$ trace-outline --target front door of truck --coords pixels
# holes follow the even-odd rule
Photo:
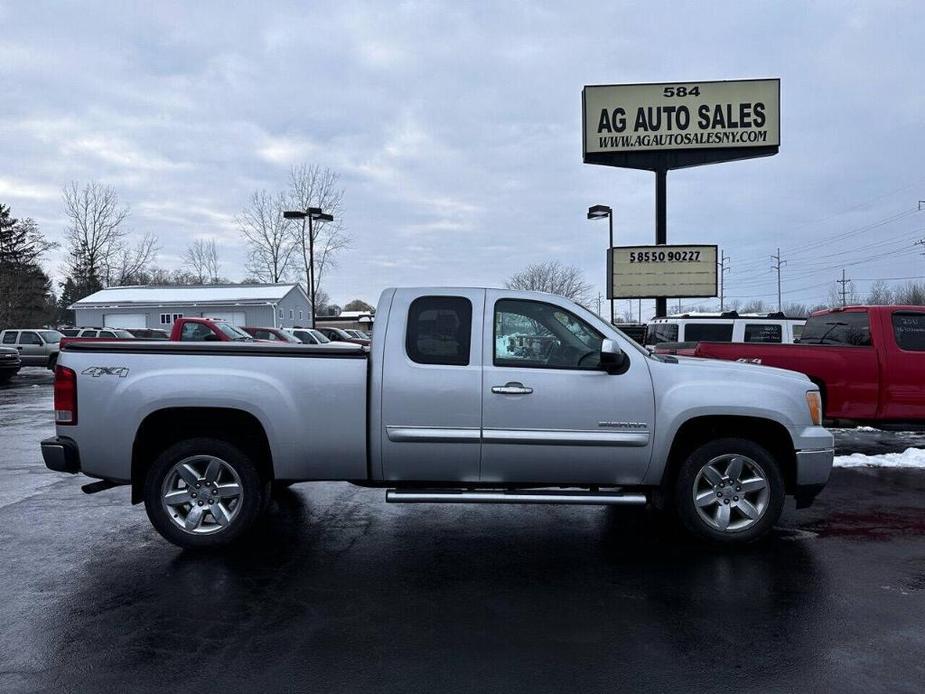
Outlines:
[[[480,339],[485,289],[439,289],[421,297],[420,291],[396,290],[392,301],[387,324],[375,329],[385,331],[381,380],[381,442],[383,478],[396,481],[478,481],[480,451],[482,343]]]
[[[487,290],[483,348],[484,369],[482,391],[483,423],[481,481],[496,483],[588,483],[633,484],[641,481],[648,466],[654,425],[653,393],[646,357],[634,349],[626,354],[630,364],[625,373],[611,375],[600,369],[600,351],[604,334],[591,316],[580,317],[578,308],[566,302],[506,298],[505,293]]]

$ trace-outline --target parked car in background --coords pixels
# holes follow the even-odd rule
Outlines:
[[[795,495],[798,507],[807,506],[828,480],[834,456],[832,435],[821,426],[819,390],[802,374],[741,364],[653,355],[580,305],[550,294],[507,290],[421,288],[384,290],[376,314],[380,322],[371,351],[352,345],[297,346],[286,344],[77,342],[66,345],[54,380],[56,436],[41,442],[43,457],[49,469],[94,477],[88,493],[121,484],[130,485],[132,502],[144,502],[149,520],[167,540],[184,547],[213,547],[239,539],[264,511],[272,483],[339,480],[386,489],[386,501],[406,503],[536,503],[669,506],[690,533],[718,543],[743,544],[769,533],[782,511],[786,495]],[[530,349],[510,352],[510,336]]]
[[[196,342],[226,342],[230,341],[245,342],[256,341],[254,337],[224,320],[208,318],[190,317],[180,317],[174,322],[169,341]]]
[[[696,345],[695,356],[739,361],[787,369],[805,374],[820,388],[826,419],[893,428],[925,424],[925,306],[853,306],[816,312],[808,319],[797,344],[725,344],[706,342]]]
[[[734,311],[720,313],[688,313],[653,319],[646,327],[645,345],[660,353],[677,354],[691,356],[697,343],[702,341],[721,342],[776,344],[790,344],[800,337],[805,318],[788,317],[781,313],[757,314],[739,314]]]
[[[301,344],[301,340],[295,337],[284,330],[279,328],[273,328],[251,327],[245,326],[240,329],[257,339],[266,341],[277,342],[296,343]]]
[[[344,332],[356,338],[368,340],[371,340],[371,335],[362,330],[354,329],[344,329]]]
[[[367,338],[360,338],[352,336],[345,330],[339,328],[325,327],[320,327],[316,329],[332,341],[336,341],[345,342],[367,346],[371,345],[371,340]]]
[[[0,384],[4,383],[11,379],[20,370],[21,362],[19,351],[15,348],[11,347],[0,347]]]
[[[84,327],[82,328],[66,328],[58,331],[66,338],[121,339],[134,339],[134,336],[130,330],[112,328]]]
[[[22,366],[43,366],[53,370],[57,362],[62,334],[56,330],[36,329],[7,329],[0,332],[0,346],[14,348],[19,352]]]
[[[136,339],[153,340],[169,340],[170,335],[166,330],[156,329],[148,329],[128,328],[127,331],[133,335]]]
[[[300,341],[304,344],[313,344],[317,345],[332,344],[354,344],[352,343],[346,343],[339,341],[332,341],[318,329],[304,328],[286,328],[285,331]]]

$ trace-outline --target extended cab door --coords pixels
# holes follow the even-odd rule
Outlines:
[[[611,375],[600,369],[600,350],[607,326],[600,319],[566,301],[511,298],[510,292],[487,290],[483,346],[484,371],[482,389],[483,427],[481,481],[497,483],[572,483],[629,484],[641,482],[649,462],[654,425],[653,391],[646,357],[621,339],[617,343],[625,350],[629,365],[624,373]]]
[[[20,332],[19,343],[19,349],[23,366],[45,366],[48,360],[45,348],[45,344],[36,331],[29,330]]]
[[[879,333],[881,337],[878,343],[881,347],[881,381],[882,405],[881,418],[889,420],[912,420],[925,421],[925,347],[925,309],[912,309],[904,308],[895,310],[883,309],[877,313],[882,325]]]
[[[381,416],[377,434],[381,438],[382,478],[397,481],[477,481],[479,477],[481,411],[481,373],[482,353],[481,328],[485,289],[436,289],[423,296],[419,290],[399,290],[393,294],[388,320],[376,327],[377,338],[382,330],[384,345],[374,345],[374,360],[381,354],[381,374],[374,375],[374,383],[381,379],[381,389],[373,388],[372,393],[381,392]]]

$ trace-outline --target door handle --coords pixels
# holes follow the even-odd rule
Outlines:
[[[519,395],[524,394],[531,394],[534,390],[529,387],[525,387],[521,382],[509,382],[502,386],[493,386],[491,389],[492,392],[498,394],[515,394]]]

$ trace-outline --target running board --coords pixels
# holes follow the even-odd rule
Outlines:
[[[585,505],[644,505],[648,502],[646,496],[641,494],[625,494],[621,492],[561,491],[538,491],[526,490],[504,491],[388,489],[386,493],[386,501],[390,503],[476,503],[517,504],[562,504]]]

